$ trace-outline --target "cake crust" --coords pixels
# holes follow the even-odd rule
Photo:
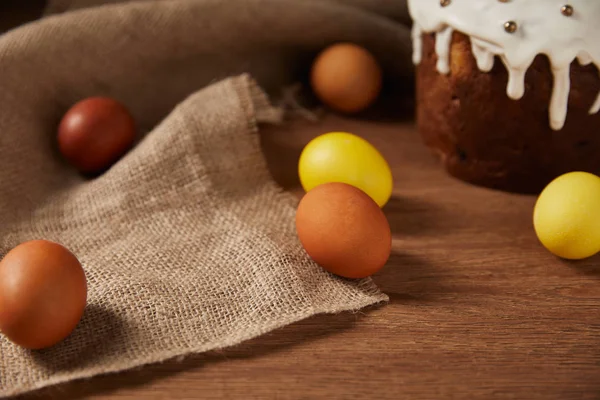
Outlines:
[[[506,191],[531,194],[537,194],[554,178],[571,171],[585,171],[600,175],[600,114],[590,114],[589,109],[596,99],[600,90],[600,80],[597,68],[593,65],[582,66],[576,60],[570,67],[571,89],[569,94],[567,118],[562,130],[554,130],[548,125],[549,106],[552,94],[553,74],[548,58],[542,54],[537,56],[525,75],[525,94],[517,101],[507,96],[508,73],[502,62],[496,59],[490,72],[483,72],[478,68],[469,37],[455,30],[452,35],[448,74],[440,74],[436,68],[435,34],[422,34],[422,57],[417,68],[417,125],[425,143],[442,161],[448,173],[457,178],[473,184]]]

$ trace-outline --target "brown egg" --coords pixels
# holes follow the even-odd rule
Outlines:
[[[80,171],[87,174],[96,173],[106,170],[111,166],[133,145],[135,137],[135,122],[126,107],[113,99],[101,97],[92,97],[76,103],[64,116],[58,128],[58,143],[60,151],[67,161]]]
[[[87,297],[87,286],[85,274],[78,260],[69,250],[58,244],[43,240],[36,240],[23,243],[11,250],[0,263],[0,331],[12,342],[22,347],[30,349],[40,349],[52,346],[69,336],[81,319],[86,305]]]
[[[324,50],[316,59],[313,65],[311,75],[311,82],[314,93],[324,103],[335,110],[346,113],[354,113],[364,110],[374,102],[380,93],[382,85],[382,71],[375,57],[365,49],[356,45],[348,43],[340,43],[332,46]]]
[[[374,274],[384,266],[389,258],[391,250],[391,232],[389,224],[380,207],[364,192],[352,186],[342,183],[328,183],[315,187],[303,197],[298,207],[296,215],[296,226],[299,239],[309,256],[326,270],[334,274],[348,278],[363,278]]]

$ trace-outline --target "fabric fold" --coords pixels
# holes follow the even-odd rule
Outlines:
[[[12,395],[50,385],[103,373],[114,372],[176,357],[230,346],[318,313],[330,313],[358,309],[387,299],[370,280],[350,283],[330,276],[309,260],[296,240],[293,221],[296,198],[281,191],[270,178],[257,136],[255,115],[275,115],[276,111],[265,106],[264,95],[246,74],[213,84],[186,99],[123,159],[104,175],[52,195],[36,209],[32,220],[22,220],[0,229],[3,252],[18,242],[39,237],[62,243],[77,254],[85,268],[89,284],[89,303],[81,323],[68,339],[51,349],[35,352],[19,349],[4,338],[0,339],[0,395]],[[250,112],[243,104],[252,104]]]

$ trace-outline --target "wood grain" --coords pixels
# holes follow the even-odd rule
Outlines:
[[[312,136],[332,130],[344,130],[363,135],[383,151],[392,166],[396,182],[394,197],[385,210],[394,232],[394,251],[388,265],[374,279],[391,298],[390,304],[353,314],[319,316],[288,327],[232,349],[63,386],[31,395],[22,399],[46,398],[69,399],[220,399],[225,398],[264,399],[600,399],[600,270],[598,257],[582,262],[563,262],[550,255],[538,244],[531,223],[534,198],[503,193],[469,186],[446,176],[420,141],[411,121],[378,123],[328,116],[321,124],[297,123],[290,129],[270,129],[263,133],[264,146],[274,177],[286,188],[297,191],[296,161],[302,147]]]

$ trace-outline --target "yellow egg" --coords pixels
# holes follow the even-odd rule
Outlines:
[[[319,185],[332,182],[343,183],[356,187],[366,193],[382,208],[392,196],[393,180],[389,165],[377,149],[364,139],[351,133],[339,132],[332,132],[320,136],[314,139],[304,148],[299,161],[299,175],[302,186],[307,192]]]
[[[600,251],[600,177],[584,172],[571,172],[558,177],[547,186],[540,195],[536,203],[534,211],[534,227],[537,235],[542,244],[551,252],[561,258],[577,260],[591,257]]]

